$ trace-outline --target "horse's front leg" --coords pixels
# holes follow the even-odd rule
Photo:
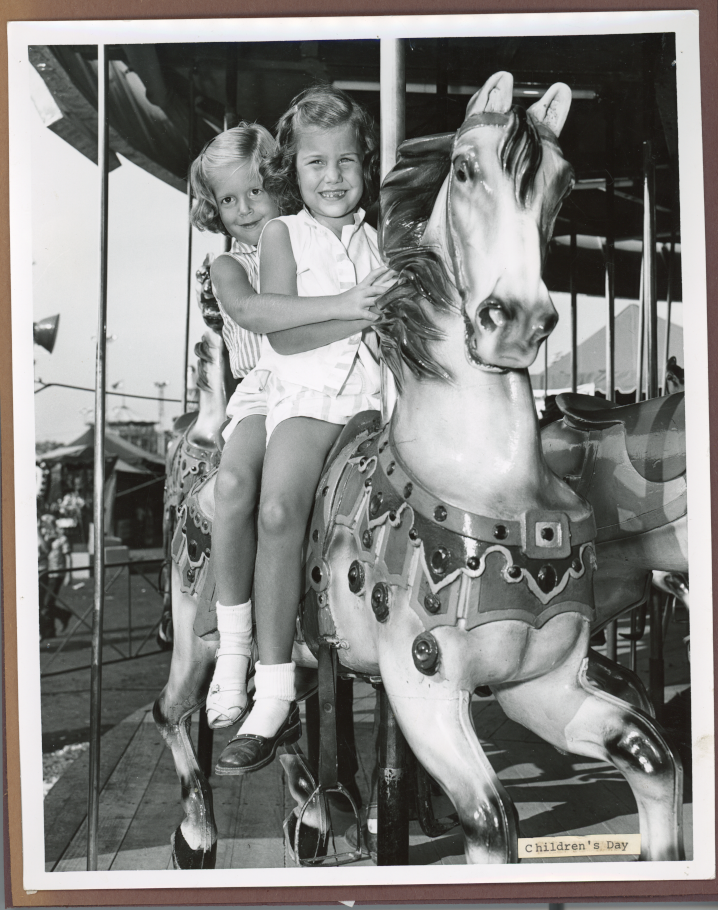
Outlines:
[[[585,640],[581,640],[565,663],[543,676],[526,682],[494,687],[494,693],[507,716],[521,724],[564,751],[608,762],[623,774],[631,788],[637,803],[641,836],[641,860],[679,860],[684,858],[682,834],[682,765],[655,721],[642,711],[599,690],[587,680],[587,661],[585,657]]]
[[[413,615],[402,623],[393,617],[379,635],[379,645],[381,676],[393,710],[403,733],[416,758],[444,789],[457,811],[464,835],[467,863],[512,863],[517,861],[518,826],[514,805],[492,768],[476,736],[470,711],[471,691],[444,677],[441,670],[434,676],[424,676],[417,670],[411,656],[413,639],[423,629]],[[406,629],[398,628],[405,623]]]
[[[207,641],[196,636],[193,630],[196,608],[196,600],[180,592],[177,567],[172,565],[174,646],[168,682],[154,705],[153,716],[156,724],[172,754],[181,786],[182,802],[185,818],[172,836],[173,860],[176,868],[214,868],[216,856],[217,829],[214,821],[211,789],[199,765],[190,733],[190,715],[204,703],[213,671],[217,640]]]

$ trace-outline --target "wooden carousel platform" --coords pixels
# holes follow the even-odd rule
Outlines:
[[[522,837],[580,834],[626,834],[639,832],[635,802],[627,785],[611,765],[560,753],[513,722],[508,721],[493,698],[473,700],[474,723],[488,757],[517,806]],[[182,819],[178,783],[170,755],[154,726],[149,705],[131,715],[102,737],[99,845],[100,870],[171,869],[170,835]],[[281,867],[293,864],[282,837],[282,823],[295,804],[287,788],[281,763],[277,761],[253,775],[236,778],[211,778],[219,836],[217,864],[218,868]],[[46,869],[60,871],[86,869],[88,755],[83,755],[64,774],[45,799]],[[692,805],[690,771],[689,670],[683,640],[688,626],[672,623],[665,649],[666,670],[665,725],[679,747],[687,773],[684,818],[687,855],[692,856]],[[357,779],[366,806],[374,754],[374,690],[368,685],[355,683],[355,725],[360,767]],[[462,837],[458,827],[433,841],[423,835],[416,821],[410,823],[410,864],[464,863]],[[332,810],[336,850],[349,850],[343,834],[353,821],[351,816]],[[639,645],[639,671],[645,680],[648,645],[646,640]],[[448,815],[453,810],[444,796],[436,798],[436,816]],[[214,734],[215,761],[229,737],[227,732]],[[628,662],[627,645],[623,642],[620,651],[623,664]],[[532,862],[586,861],[586,859],[536,860]],[[595,863],[610,858],[586,857]]]

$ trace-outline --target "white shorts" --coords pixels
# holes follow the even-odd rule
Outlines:
[[[225,441],[229,439],[237,425],[245,418],[252,415],[266,415],[266,437],[268,443],[272,433],[281,422],[293,417],[308,417],[343,426],[356,414],[363,410],[380,408],[380,393],[374,381],[369,377],[361,360],[357,357],[340,394],[334,397],[298,384],[284,381],[268,370],[256,368],[248,374],[235,391],[227,406],[227,415],[230,419],[222,434]]]

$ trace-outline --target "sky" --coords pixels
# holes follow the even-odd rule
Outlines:
[[[107,345],[107,388],[120,381],[126,393],[157,395],[156,381],[167,381],[166,398],[181,398],[187,289],[187,197],[124,159],[121,166],[109,175],[108,336],[116,336]],[[35,345],[35,379],[94,387],[95,345],[99,291],[99,182],[97,166],[44,126],[33,107],[31,118],[33,158],[33,296],[35,320],[60,313],[60,326],[53,354]],[[95,399],[91,393],[51,387],[35,396],[37,439],[69,442],[83,432]],[[208,253],[223,250],[223,237],[194,231],[192,275]],[[126,403],[141,419],[157,419],[158,403],[126,398]],[[191,326],[192,346],[201,336],[204,326],[194,301],[194,277]],[[180,404],[165,406],[165,422],[180,413]],[[108,397],[108,420],[121,398]]]
[[[123,165],[109,174],[108,326],[107,387],[119,382],[124,393],[157,395],[156,382],[167,382],[165,397],[180,399],[182,395],[187,279],[187,197],[128,161],[121,159]],[[32,213],[33,217],[33,296],[35,321],[58,313],[62,317],[53,354],[35,345],[35,379],[94,387],[95,345],[98,300],[99,224],[99,182],[97,166],[44,126],[28,96],[33,157]],[[35,396],[37,439],[67,443],[81,434],[91,418],[95,400],[91,393],[51,387]],[[208,252],[217,253],[223,249],[224,237],[193,231],[192,290],[190,349],[205,329],[194,300],[194,274]],[[549,362],[570,350],[570,302],[567,294],[553,295],[560,322],[548,342]],[[578,343],[602,327],[606,316],[602,299],[579,296]],[[125,398],[125,404],[142,420],[158,419],[158,402]],[[165,426],[181,412],[179,403],[165,405]],[[123,400],[112,395],[108,399],[108,419]],[[673,321],[682,325],[682,305],[673,306]],[[542,348],[531,372],[543,370],[544,353]],[[629,302],[618,300],[617,313]],[[665,304],[659,304],[659,315],[665,312]]]

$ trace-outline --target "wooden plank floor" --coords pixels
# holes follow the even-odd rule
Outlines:
[[[489,760],[515,803],[519,815],[521,837],[536,837],[578,834],[623,834],[639,832],[636,805],[628,786],[610,765],[561,753],[506,718],[494,699],[475,699],[472,708],[477,731]],[[159,869],[171,868],[170,835],[182,819],[178,783],[170,756],[153,724],[148,708],[131,716],[103,737],[103,789],[100,802],[99,868],[116,870]],[[282,823],[295,804],[288,791],[281,763],[277,762],[247,777],[212,777],[215,813],[219,832],[217,863],[218,868],[268,868],[292,865],[282,837]],[[49,794],[45,804],[46,868],[60,871],[85,869],[86,823],[77,795],[87,790],[77,787],[88,767],[86,754],[64,775]],[[358,784],[366,806],[368,799],[374,755],[374,692],[368,685],[355,683],[355,725],[359,761]],[[425,837],[414,820],[410,825],[410,864],[464,863],[462,836],[458,828],[432,841]],[[689,670],[681,652],[683,631],[667,642],[667,702],[685,692]],[[332,811],[337,850],[349,849],[342,833],[353,823],[351,816]],[[685,807],[686,851],[691,857],[692,827],[690,788]],[[214,736],[215,762],[230,735],[227,731]],[[452,811],[448,799],[440,798],[436,808],[439,816]],[[521,862],[587,861],[582,856],[558,860],[542,859]],[[588,857],[590,861],[608,861],[616,858]],[[301,744],[306,753],[305,735]]]

